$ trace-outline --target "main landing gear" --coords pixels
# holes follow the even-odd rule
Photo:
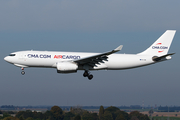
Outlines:
[[[22,72],[21,73],[23,76],[25,73],[24,68],[21,68]]]
[[[84,77],[88,77],[89,81],[90,80],[94,77],[93,76],[89,71],[85,71],[83,75]]]

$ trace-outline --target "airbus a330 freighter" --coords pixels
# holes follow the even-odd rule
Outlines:
[[[89,72],[92,70],[104,70],[102,69],[111,70],[116,70],[129,69],[148,65],[152,64],[171,59],[171,55],[175,54],[174,53],[168,54],[168,52],[176,31],[174,30],[167,30],[163,35],[152,44],[149,48],[142,52],[137,54],[113,54],[121,50],[123,46],[121,45],[115,49],[114,50],[103,53],[95,53],[73,52],[68,52],[36,51],[24,51],[14,52],[4,58],[4,60],[16,66],[21,68],[22,70],[21,74],[25,75],[24,68],[31,67],[39,67],[56,68],[58,73],[73,73],[78,71],[76,70],[84,70],[84,72],[83,76],[88,78],[90,81],[93,77],[93,75]]]

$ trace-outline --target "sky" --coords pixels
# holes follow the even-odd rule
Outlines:
[[[176,0],[168,1],[170,0],[147,1],[141,0],[93,0],[88,1],[82,0],[33,0],[29,1],[19,0],[6,0],[0,2],[0,77],[0,105],[13,105],[17,106],[32,105],[44,105],[75,106],[79,105],[84,106],[97,106],[102,105],[106,106],[137,105],[142,105],[143,101],[145,106],[164,105],[176,105],[180,106],[180,98],[179,94],[180,88],[180,73],[179,75],[180,68],[179,64],[180,58],[179,54],[180,36],[180,18],[179,13],[180,9],[179,5],[180,1]],[[119,53],[135,54],[143,51],[147,48],[167,30],[177,30],[176,34],[172,43],[169,53],[176,53],[171,60],[152,65],[134,69],[113,71],[113,70],[92,71],[94,78],[90,81],[82,76],[84,71],[80,71],[70,74],[58,74],[54,68],[26,68],[24,77],[21,74],[21,69],[10,64],[4,61],[4,57],[8,55],[12,52],[24,50],[61,51],[90,52],[105,52],[113,49],[121,45],[125,46]]]

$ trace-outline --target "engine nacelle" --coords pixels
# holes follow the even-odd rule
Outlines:
[[[77,72],[78,66],[78,65],[72,62],[60,62],[58,63],[57,64],[57,72],[60,73],[72,73]]]

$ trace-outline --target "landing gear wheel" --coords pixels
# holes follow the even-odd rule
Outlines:
[[[89,81],[90,80],[94,77],[93,76],[90,72],[89,70],[85,70],[83,75],[84,77],[88,77]]]
[[[83,75],[85,77],[87,77],[88,76],[88,72],[86,70]]]
[[[20,73],[23,75],[26,73],[23,71]]]
[[[89,75],[88,78],[90,81],[93,77],[93,75]]]

